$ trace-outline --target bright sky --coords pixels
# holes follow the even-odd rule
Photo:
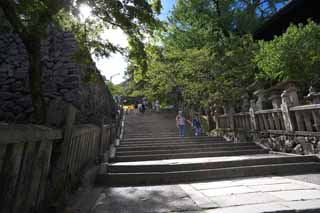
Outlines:
[[[94,59],[98,68],[105,77],[110,80],[111,75],[112,77],[112,83],[118,84],[124,81],[124,73],[127,67],[127,63],[125,58],[120,54],[113,54],[108,58],[98,59]],[[119,29],[116,30],[107,30],[103,36],[103,37],[108,39],[115,44],[117,44],[124,48],[128,46],[127,40],[127,36]],[[172,8],[176,0],[161,0],[163,8],[161,13],[159,17],[162,20],[166,19],[169,12]],[[90,15],[90,8],[84,6],[80,9],[84,19]]]

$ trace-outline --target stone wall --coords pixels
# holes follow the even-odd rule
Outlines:
[[[257,138],[256,142],[261,144],[273,151],[289,153],[305,155],[312,154],[320,154],[320,136],[306,136],[289,134],[285,135],[271,134],[266,133],[264,134],[260,133]]]
[[[48,125],[60,126],[63,122],[63,117],[66,103],[72,103],[79,111],[77,118],[77,123],[100,123],[103,117],[107,123],[115,112],[115,106],[111,95],[104,82],[102,77],[94,64],[90,65],[78,63],[74,57],[78,50],[78,45],[72,33],[66,32],[62,32],[50,26],[48,39],[42,42],[41,59],[43,66],[43,78],[42,87],[46,103],[48,106]],[[33,109],[29,86],[28,61],[28,57],[22,41],[15,34],[7,33],[1,33],[0,39],[0,121],[5,122],[9,122],[26,123],[31,122]],[[90,76],[94,76],[94,80],[87,80],[88,70],[91,70]]]
[[[20,39],[16,35],[10,34],[0,34],[0,121],[17,121],[19,122],[27,120],[31,112],[33,111],[31,98],[29,89],[28,60],[26,51]]]

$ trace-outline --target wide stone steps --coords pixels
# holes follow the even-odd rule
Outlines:
[[[213,158],[213,162],[207,159],[207,162],[189,163],[191,162],[171,164],[166,163],[160,164],[146,164],[146,162],[135,162],[130,165],[130,163],[117,163],[109,166],[108,174],[102,174],[98,176],[97,183],[113,186],[151,185],[168,184],[209,180],[241,177],[279,175],[285,175],[320,172],[320,163],[317,157],[309,156],[266,156],[261,158],[258,154],[257,157],[251,156],[247,158],[244,156],[237,158],[233,156],[228,161],[227,157],[218,158]]]
[[[165,184],[173,184],[241,177],[297,174],[312,173],[320,172],[320,163],[317,157],[311,156],[294,156],[269,154],[269,151],[262,148],[254,143],[236,143],[227,141],[222,137],[201,136],[195,137],[177,137],[178,131],[174,123],[175,116],[156,114],[150,114],[150,116],[138,116],[132,115],[126,122],[124,139],[120,140],[120,145],[116,147],[116,155],[109,162],[102,165],[106,172],[98,175],[97,183],[105,185],[114,186],[152,185]],[[192,131],[189,131],[188,135],[192,135]]]

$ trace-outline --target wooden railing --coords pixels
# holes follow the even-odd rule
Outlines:
[[[49,200],[58,198],[65,191],[70,189],[80,178],[85,169],[96,162],[108,160],[108,154],[110,145],[114,144],[119,132],[117,124],[104,125],[101,127],[89,124],[85,125],[72,126],[70,133],[68,135],[68,130],[54,129],[42,126],[32,125],[0,125],[0,213],[37,212],[45,212],[43,209]]]
[[[59,130],[52,129],[41,126],[27,125],[1,125],[0,128],[0,206],[0,212],[4,213],[19,212],[32,212],[40,208],[45,197],[46,189],[50,167],[53,144],[56,140],[62,139],[62,132]]]

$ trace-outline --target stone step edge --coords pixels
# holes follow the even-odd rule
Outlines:
[[[117,147],[117,149],[122,150],[135,150],[133,149],[144,150],[148,149],[152,150],[159,149],[163,149],[167,150],[168,148],[173,149],[173,148],[178,149],[183,149],[191,147],[218,147],[216,148],[223,147],[241,147],[245,146],[258,145],[254,143],[230,143],[226,144],[222,143],[186,143],[182,144],[178,143],[177,144],[159,145],[149,145],[143,146],[145,145],[131,146],[123,146],[120,144],[121,145]]]
[[[310,163],[302,163],[267,165],[250,166],[242,167],[235,167],[214,169],[171,172],[145,173],[111,173],[99,174],[96,180],[96,184],[100,185],[117,186],[149,185],[155,185],[172,184],[183,183],[198,182],[210,180],[227,179],[244,177],[284,175],[293,174],[318,173],[320,172],[320,163],[316,163],[312,162]]]
[[[232,144],[236,144],[232,142],[220,141],[171,141],[169,142],[146,142],[130,143],[121,143],[120,141],[120,146],[147,146],[164,145],[175,145],[192,144],[223,144],[227,145]],[[242,143],[238,143],[239,145],[244,144]]]
[[[262,154],[266,154],[270,152],[267,150],[261,149],[257,149],[255,150],[251,150],[231,151],[211,152],[192,153],[182,154],[184,153],[165,155],[150,155],[130,156],[116,156],[115,158],[111,159],[110,158],[110,162],[123,162],[144,161],[160,160],[171,159],[175,159],[196,158],[211,157],[232,156],[249,155]]]
[[[109,173],[133,173],[130,171],[137,170],[141,171],[146,170],[145,172],[153,172],[149,170],[157,170],[157,172],[164,172],[170,170],[175,170],[179,169],[179,171],[184,171],[181,169],[192,170],[197,170],[204,167],[212,167],[205,169],[210,169],[231,167],[235,167],[255,165],[251,163],[256,163],[256,165],[273,164],[282,164],[286,163],[287,164],[303,162],[320,162],[318,158],[314,156],[283,156],[281,157],[275,156],[271,157],[257,158],[243,159],[245,160],[232,160],[220,161],[204,162],[190,163],[164,164],[160,164],[138,165],[114,165],[106,163]],[[238,163],[238,166],[232,166]],[[199,169],[195,169],[191,167],[199,168]],[[111,170],[121,170],[119,171],[113,171]],[[129,171],[127,172],[120,172],[122,171]]]
[[[223,139],[223,137],[207,136],[202,136],[194,137],[196,136],[188,137],[183,137],[183,138],[178,136],[176,137],[158,137],[142,138],[131,138],[133,139],[127,138],[123,139],[123,141],[134,141],[142,139],[147,140],[160,140],[177,139],[192,139],[196,138],[201,139],[207,139],[205,138],[211,139],[220,138],[218,139]]]
[[[116,155],[117,156],[123,155],[125,156],[137,154],[139,155],[158,154],[166,154],[161,152],[174,153],[182,153],[195,152],[195,151],[199,152],[207,150],[210,151],[215,151],[213,150],[222,151],[227,151],[236,149],[238,150],[242,150],[260,149],[260,147],[255,145],[250,145],[252,146],[248,146],[230,147],[227,146],[223,147],[207,147],[197,148],[181,149],[177,149],[155,150],[150,150],[130,151],[123,151],[117,150]]]

